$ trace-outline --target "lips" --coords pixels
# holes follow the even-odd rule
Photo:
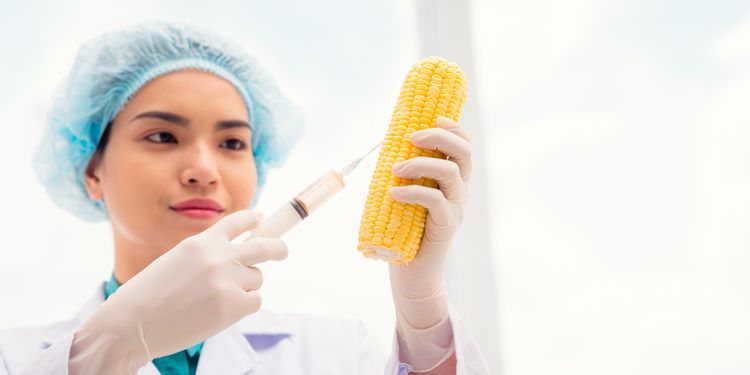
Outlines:
[[[209,199],[196,198],[184,201],[171,206],[171,208],[179,213],[192,218],[204,219],[217,217],[224,209],[224,207],[216,201]]]
[[[210,199],[205,199],[198,198],[194,199],[187,200],[171,206],[174,209],[203,209],[217,211],[223,211],[224,209],[222,205],[215,201]]]

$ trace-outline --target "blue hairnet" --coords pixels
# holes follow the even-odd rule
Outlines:
[[[53,100],[53,106],[48,115],[43,138],[36,152],[34,163],[35,172],[54,202],[62,208],[87,221],[107,220],[108,216],[104,202],[90,199],[85,189],[84,174],[88,162],[94,152],[105,129],[132,96],[146,83],[164,74],[188,68],[206,71],[223,78],[236,87],[246,104],[252,131],[252,147],[258,174],[257,186],[252,206],[256,204],[270,167],[279,167],[302,134],[302,113],[282,93],[271,76],[260,66],[256,59],[242,52],[242,48],[209,32],[184,25],[149,22],[123,30],[104,34],[82,45],[70,73],[57,88]]]

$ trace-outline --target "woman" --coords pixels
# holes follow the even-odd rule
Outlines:
[[[262,218],[250,209],[263,186],[268,169],[280,165],[301,132],[294,109],[255,60],[240,52],[240,48],[211,34],[184,26],[150,23],[102,36],[83,46],[49,116],[48,128],[37,156],[36,171],[55,202],[85,220],[110,220],[114,238],[115,268],[112,276],[72,320],[44,327],[12,329],[0,334],[0,374],[202,374],[383,373],[444,373],[471,373],[487,371],[472,339],[449,306],[442,287],[444,263],[449,244],[462,217],[470,165],[470,145],[465,130],[446,118],[437,119],[438,128],[417,133],[411,138],[418,147],[442,149],[451,160],[414,158],[394,168],[394,173],[406,178],[424,176],[438,179],[442,190],[411,186],[391,190],[395,200],[420,204],[429,209],[426,232],[418,257],[408,266],[389,266],[397,320],[393,351],[386,361],[378,351],[376,342],[357,323],[300,315],[274,313],[260,309],[262,276],[256,265],[269,260],[282,260],[288,255],[286,245],[277,238],[254,238],[241,243],[230,240],[260,224]]]

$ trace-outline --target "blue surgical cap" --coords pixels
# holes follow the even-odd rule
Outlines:
[[[37,176],[54,202],[62,208],[87,221],[99,221],[108,219],[105,202],[90,199],[85,189],[84,178],[85,169],[108,125],[133,95],[148,82],[165,74],[185,69],[197,69],[214,74],[228,81],[238,90],[248,109],[248,116],[252,131],[252,148],[256,163],[258,179],[252,206],[256,205],[259,194],[266,181],[269,168],[281,166],[302,133],[302,115],[298,108],[284,96],[271,76],[263,69],[255,58],[243,52],[241,47],[210,32],[185,25],[150,22],[126,29],[104,34],[82,45],[70,72],[58,87],[53,98],[53,105],[48,115],[42,141],[35,154],[34,167]]]

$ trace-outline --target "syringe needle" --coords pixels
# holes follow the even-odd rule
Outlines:
[[[380,143],[379,143],[374,147],[362,156],[358,158],[351,163],[344,167],[341,171],[342,175],[346,176],[352,172],[361,162],[367,156],[380,146],[383,142],[382,140]]]
[[[251,238],[259,236],[279,238],[291,228],[301,222],[324,203],[344,188],[345,182],[343,177],[347,175],[368,155],[384,142],[381,142],[364,155],[345,167],[341,172],[332,170],[322,176],[269,216],[258,226],[252,230]]]

